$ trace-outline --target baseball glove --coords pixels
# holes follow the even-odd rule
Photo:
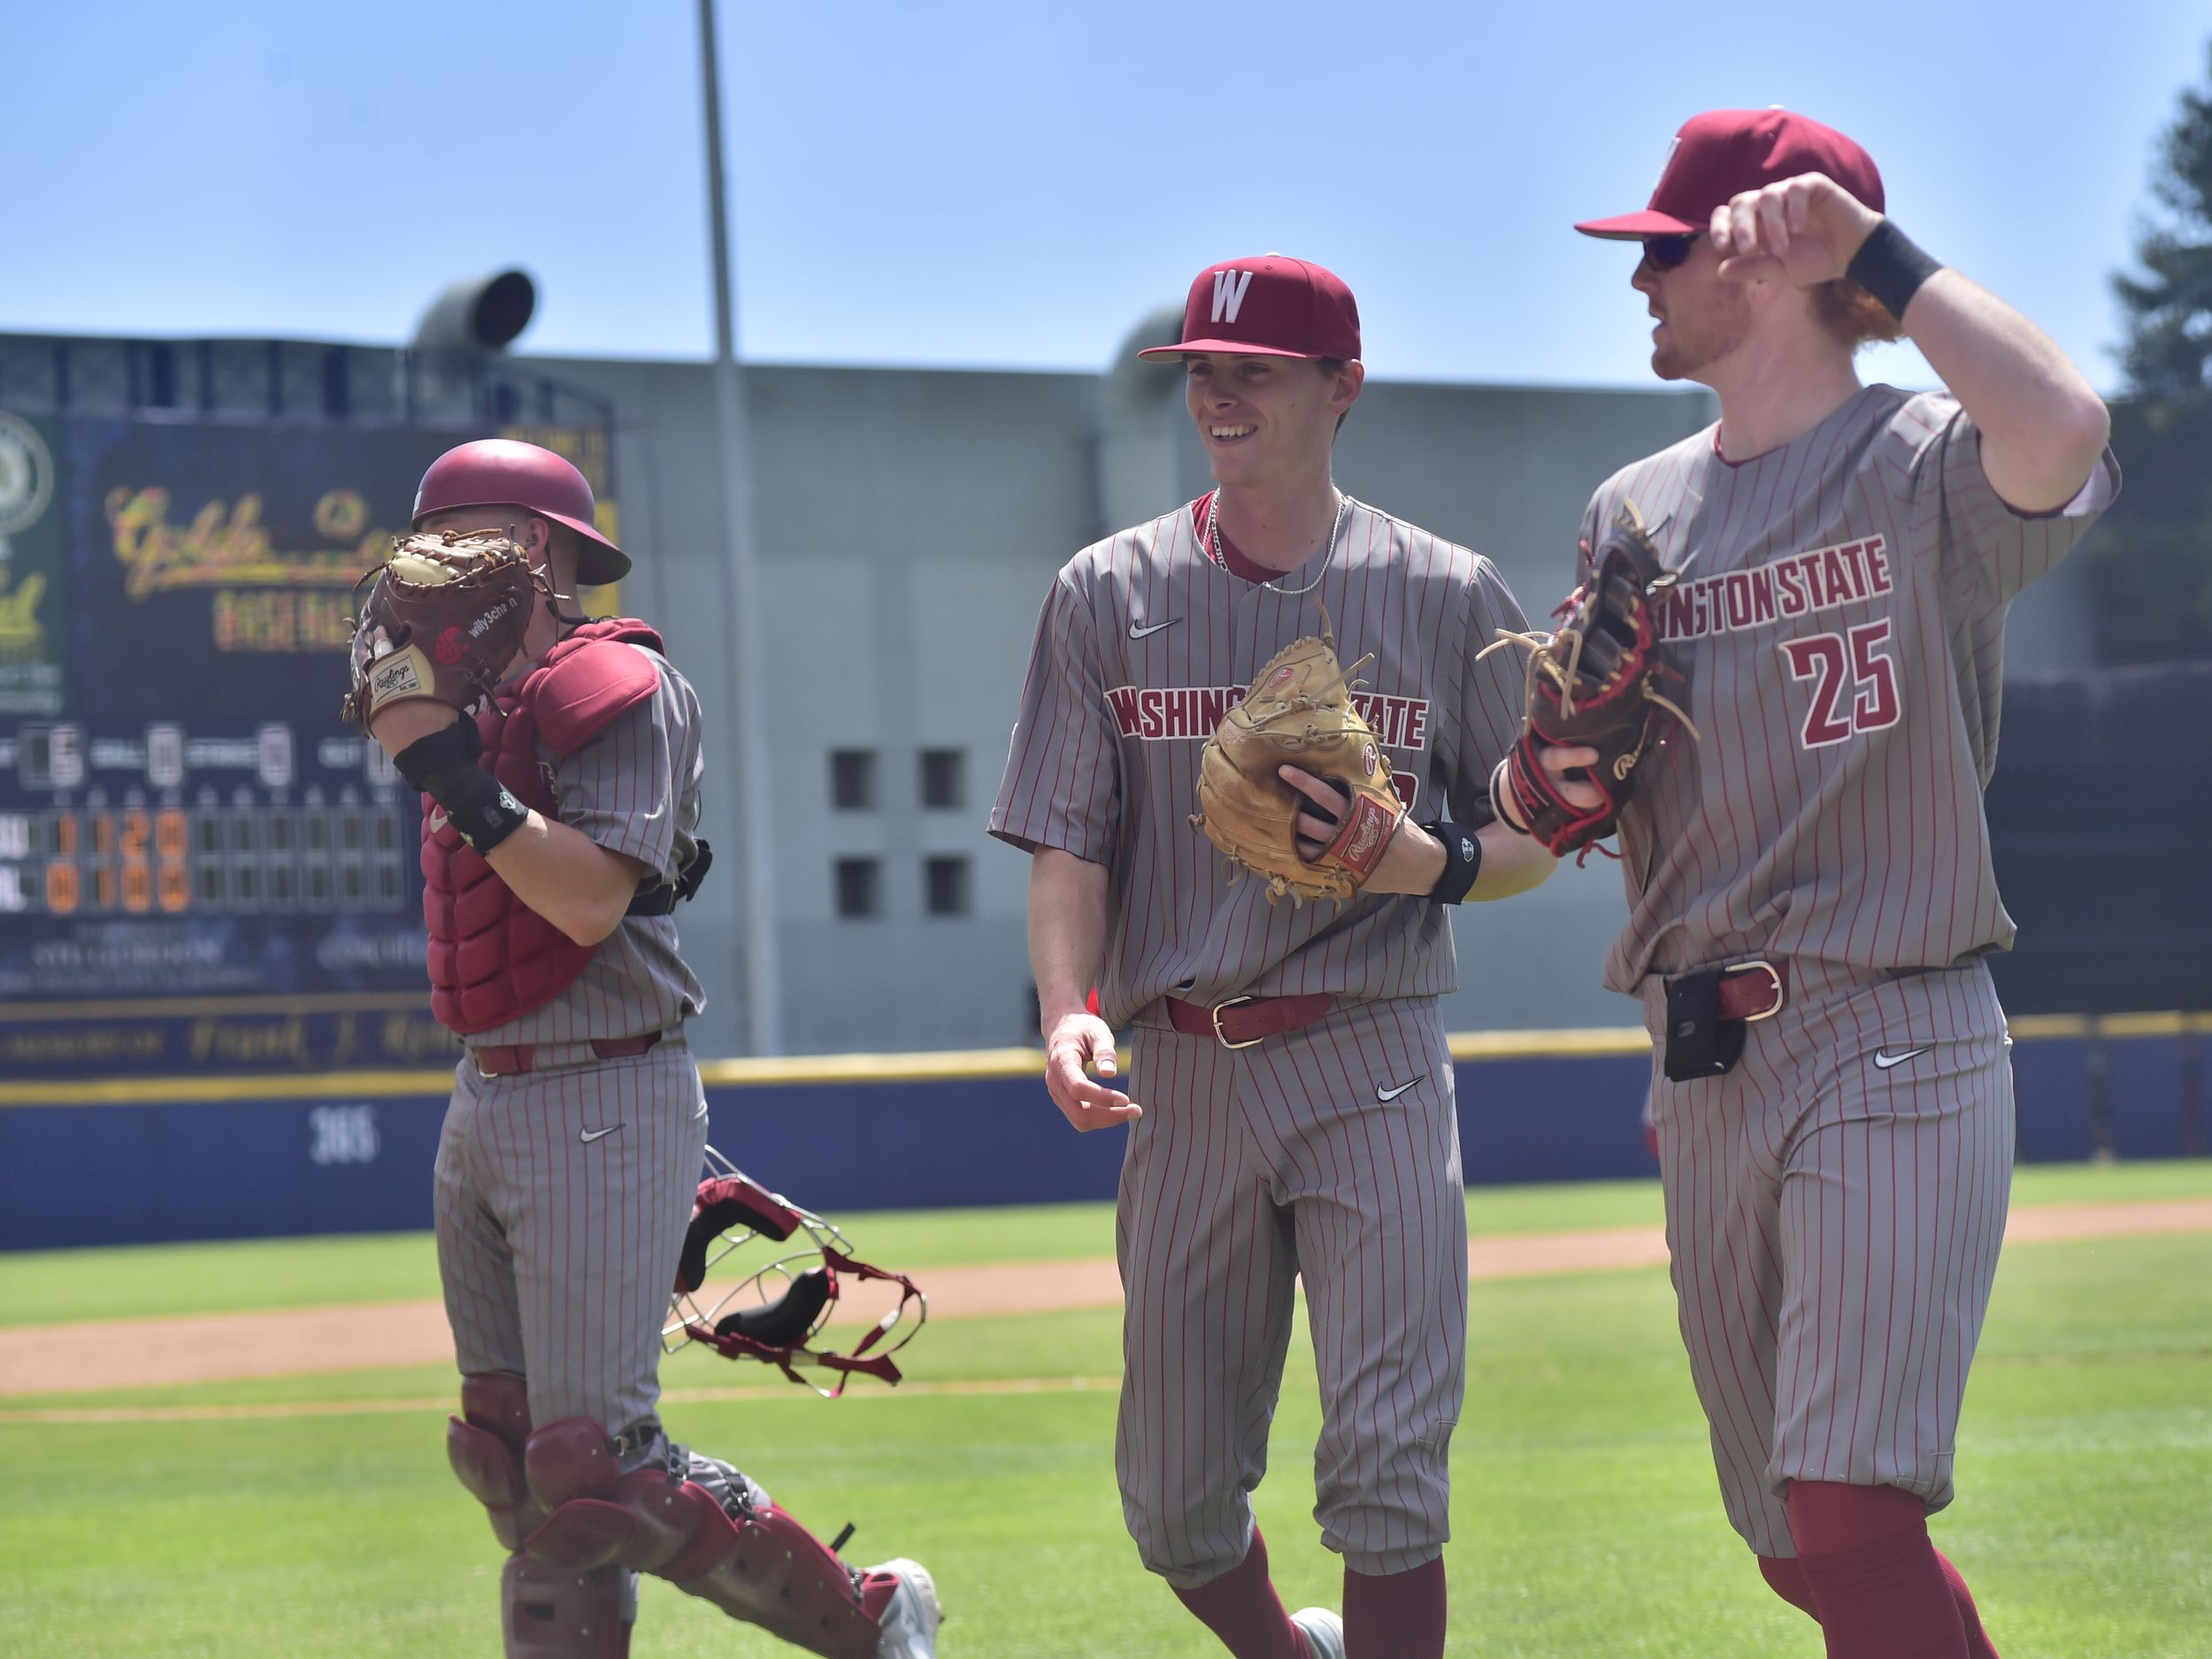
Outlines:
[[[489,691],[521,648],[536,595],[550,591],[549,582],[533,569],[524,550],[504,533],[446,533],[396,537],[388,557],[361,579],[372,586],[358,609],[351,654],[352,683],[342,705],[345,719],[365,733],[374,714],[399,701],[430,698],[465,712]]]
[[[1525,729],[1502,768],[1506,785],[1531,833],[1555,856],[1583,849],[1611,833],[1635,787],[1637,764],[1669,716],[1696,735],[1687,718],[1660,687],[1680,676],[1664,661],[1655,641],[1656,599],[1675,583],[1677,573],[1664,570],[1633,503],[1625,503],[1587,563],[1583,580],[1555,613],[1560,626],[1550,635],[1504,634],[1488,650],[1516,643],[1529,649]],[[1601,800],[1589,808],[1568,801],[1541,762],[1542,751],[1555,746],[1594,749],[1598,763],[1571,777],[1596,789]]]
[[[1325,609],[1320,636],[1297,639],[1260,670],[1245,698],[1226,711],[1202,753],[1197,787],[1198,811],[1189,818],[1235,865],[1232,879],[1247,869],[1265,879],[1270,903],[1287,892],[1295,904],[1308,899],[1346,899],[1356,893],[1380,860],[1406,810],[1395,790],[1388,761],[1352,700],[1353,675],[1372,658],[1364,657],[1347,670],[1340,665]],[[1311,810],[1306,798],[1279,775],[1282,765],[1294,764],[1344,789],[1351,799],[1335,835],[1317,858],[1309,863],[1299,851],[1296,825],[1300,809]]]

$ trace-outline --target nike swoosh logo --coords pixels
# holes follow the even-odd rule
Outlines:
[[[1878,1050],[1873,1057],[1873,1063],[1877,1069],[1886,1071],[1930,1051],[1930,1046],[1924,1046],[1893,1056]]]
[[[1129,627],[1128,637],[1133,641],[1141,641],[1152,634],[1176,625],[1182,618],[1171,618],[1167,621],[1157,624],[1140,626],[1133,618]]]
[[[1393,1101],[1414,1087],[1425,1079],[1426,1073],[1423,1073],[1407,1082],[1387,1088],[1379,1087],[1376,1091],[1376,1098],[1380,1103]]]
[[[580,1130],[580,1142],[588,1145],[618,1131],[623,1125],[617,1125],[595,1130]]]
[[[429,829],[434,835],[442,831],[449,822],[449,815],[441,808],[434,808],[429,816]]]

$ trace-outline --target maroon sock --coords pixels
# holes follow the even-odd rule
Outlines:
[[[1796,1561],[1793,1558],[1757,1556],[1762,1577],[1776,1594],[1807,1614],[1816,1618],[1810,1591]]]
[[[1962,1575],[1951,1562],[1938,1550],[1937,1557],[1951,1591],[1965,1630],[1969,1659],[2000,1659],[1997,1652],[1983,1629],[1974,1600]]]
[[[1799,1481],[1790,1488],[1786,1507],[1800,1570],[1823,1630],[1829,1659],[1970,1659],[1970,1653],[1957,1602],[1926,1531],[1924,1504],[1916,1495],[1894,1487]]]
[[[1370,1576],[1347,1569],[1344,1575],[1343,1613],[1348,1659],[1441,1659],[1445,1650],[1447,1586],[1441,1557],[1414,1569],[1393,1575]]]
[[[1255,1525],[1247,1555],[1237,1566],[1195,1589],[1174,1591],[1187,1609],[1208,1626],[1236,1659],[1312,1659],[1304,1638],[1289,1618],[1270,1578],[1267,1551],[1261,1532]]]

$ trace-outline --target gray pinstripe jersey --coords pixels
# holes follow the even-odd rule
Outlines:
[[[2060,514],[2016,514],[1996,495],[1981,467],[1979,434],[1954,398],[1866,387],[1809,433],[1740,465],[1721,459],[1711,427],[1621,471],[1597,490],[1582,523],[1590,547],[1624,499],[1635,502],[1680,584],[1665,603],[1660,628],[1688,676],[1688,708],[1701,741],[1677,733],[1649,757],[1620,835],[1632,919],[1606,963],[1608,986],[1629,993],[1645,974],[1764,953],[1874,970],[1942,966],[2010,944],[2015,929],[1997,895],[1980,793],[1996,761],[2004,611],[2013,596],[2057,562],[2117,491],[2119,472],[2108,454],[2088,487]]]
[[[1498,628],[1525,626],[1518,605],[1490,562],[1369,506],[1352,502],[1335,554],[1268,584],[1248,582],[1216,564],[1201,547],[1195,503],[1084,549],[1058,573],[1044,605],[990,832],[1027,850],[1053,846],[1110,869],[1112,922],[1101,1000],[1106,1019],[1119,1025],[1166,992],[1207,1002],[1234,995],[1333,992],[1357,998],[1429,997],[1455,987],[1451,929],[1439,905],[1371,895],[1296,907],[1268,903],[1262,882],[1230,883],[1224,860],[1189,823],[1202,742],[1259,666],[1285,645],[1317,629],[1317,599],[1327,608],[1345,664],[1372,651],[1361,703],[1417,818],[1486,822],[1486,775],[1517,735],[1523,706],[1522,671],[1509,652],[1473,662]]]
[[[611,851],[635,857],[667,879],[692,856],[700,814],[699,789],[703,769],[698,698],[685,678],[657,654],[627,643],[618,648],[640,650],[655,664],[660,681],[650,701],[620,717],[575,753],[557,758],[539,745],[539,762],[554,781],[558,819]],[[701,984],[680,956],[675,918],[632,917],[623,920],[595,952],[580,978],[550,1002],[470,1039],[472,1045],[568,1042],[638,1036],[678,1026],[704,1006]]]

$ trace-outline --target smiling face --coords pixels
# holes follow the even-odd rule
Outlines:
[[[1699,238],[1682,264],[1671,270],[1658,271],[1648,257],[1640,260],[1632,277],[1632,287],[1647,297],[1652,315],[1659,320],[1653,332],[1652,370],[1663,380],[1694,380],[1709,384],[1709,368],[1739,349],[1749,336],[1753,324],[1752,303],[1742,283],[1722,280],[1717,273],[1719,260],[1709,238]]]
[[[1357,399],[1364,379],[1363,365],[1288,357],[1208,353],[1187,357],[1186,403],[1207,452],[1214,478],[1223,486],[1297,488],[1328,476],[1330,452],[1338,422]]]

